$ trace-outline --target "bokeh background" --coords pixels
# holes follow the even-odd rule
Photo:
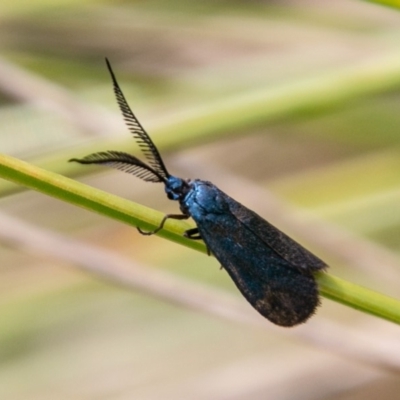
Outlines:
[[[137,151],[120,117],[103,57],[108,56],[129,103],[162,152],[169,170],[179,176],[207,179],[278,225],[329,263],[333,274],[399,298],[400,258],[400,12],[358,0],[317,1],[72,1],[1,1],[0,6],[0,151],[165,212],[177,212],[177,204],[167,201],[162,186],[145,183],[122,172],[70,165],[66,161],[73,155],[80,157],[92,150]],[[0,398],[9,400],[84,399],[377,399],[398,399],[400,360],[399,334],[397,326],[324,299],[317,315],[304,326],[290,330],[272,327],[249,307],[215,259],[157,237],[142,237],[132,228],[30,191],[22,191],[0,180]],[[150,280],[135,291],[135,282],[125,287],[86,270],[96,266],[96,260],[118,257]],[[210,312],[210,304],[219,305],[218,296],[232,300],[251,316],[249,322],[229,312]],[[171,282],[162,297],[149,282]]]

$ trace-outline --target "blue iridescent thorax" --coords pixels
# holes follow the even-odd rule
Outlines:
[[[180,205],[182,212],[192,217],[196,222],[207,216],[215,214],[221,214],[225,212],[230,208],[226,200],[227,196],[223,193],[213,184],[207,181],[197,179],[186,181],[190,188],[185,195],[180,201]]]

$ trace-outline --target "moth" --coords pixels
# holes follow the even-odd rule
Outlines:
[[[142,235],[152,235],[162,229],[167,219],[185,219],[192,218],[196,224],[196,228],[189,229],[184,234],[188,239],[203,240],[209,252],[213,254],[227,272],[243,295],[258,312],[272,322],[281,326],[290,327],[304,322],[313,314],[320,303],[318,288],[314,273],[327,269],[327,264],[254,212],[230,197],[210,182],[198,179],[182,179],[172,175],[168,172],[157,148],[136,117],[128,104],[115,76],[109,61],[105,59],[110,73],[117,102],[127,125],[148,163],[132,155],[118,151],[108,151],[95,153],[80,159],[74,158],[69,160],[83,164],[98,164],[115,168],[134,175],[147,182],[163,183],[168,198],[179,202],[181,214],[167,214],[155,230],[147,232],[137,228]]]

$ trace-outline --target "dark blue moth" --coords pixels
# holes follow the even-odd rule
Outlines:
[[[179,201],[181,214],[171,214],[164,217],[158,228],[150,232],[145,232],[138,228],[142,234],[151,235],[161,230],[167,218],[184,219],[192,218],[198,226],[185,232],[186,237],[192,239],[202,239],[210,252],[216,257],[245,297],[258,312],[275,324],[283,326],[293,326],[306,321],[315,311],[319,303],[318,287],[314,275],[316,271],[324,270],[328,265],[255,213],[234,200],[211,183],[197,179],[193,180],[185,180],[169,174],[156,147],[131,110],[118,84],[108,59],[106,63],[110,72],[117,101],[127,125],[147,160],[148,164],[129,154],[117,151],[110,151],[95,153],[81,159],[69,160],[85,164],[103,164],[133,174],[145,181],[164,183],[168,199]]]

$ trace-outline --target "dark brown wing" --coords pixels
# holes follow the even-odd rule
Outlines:
[[[209,212],[200,220],[196,220],[200,234],[207,246],[228,273],[240,291],[258,312],[275,324],[282,326],[293,326],[304,322],[314,314],[319,304],[318,286],[310,268],[296,268],[266,243],[260,235],[254,234],[250,227],[245,225],[232,213],[213,213]],[[229,199],[229,204],[235,200]]]
[[[252,211],[232,199],[229,204],[230,210],[241,223],[281,257],[287,261],[291,266],[305,270],[312,271],[324,270],[327,266],[326,263],[317,257],[294,240]]]

